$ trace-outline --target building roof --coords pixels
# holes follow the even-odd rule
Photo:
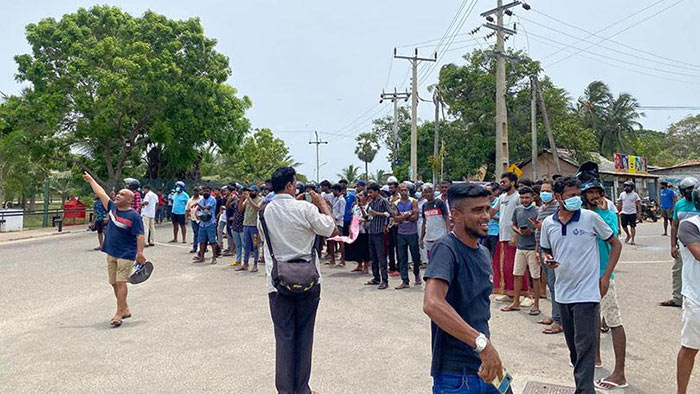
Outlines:
[[[700,166],[700,160],[687,160],[687,161],[677,164],[673,166],[665,167],[661,167],[652,169],[649,171],[659,171],[672,169],[696,166]]]
[[[599,173],[609,175],[633,177],[648,178],[658,178],[658,175],[646,174],[633,174],[617,171],[615,168],[614,162],[601,155],[597,152],[588,152],[594,162],[597,162],[599,167]],[[557,149],[559,159],[576,167],[581,166],[575,158],[575,152],[570,150],[562,149]],[[522,168],[525,165],[531,162],[531,159],[528,159],[517,165]],[[544,149],[539,155],[546,153],[552,154],[551,149]],[[700,165],[700,161],[696,161],[697,165]]]

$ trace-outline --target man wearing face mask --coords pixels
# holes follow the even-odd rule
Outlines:
[[[679,252],[678,239],[678,230],[680,221],[699,215],[700,213],[695,207],[692,201],[692,195],[694,188],[698,185],[699,181],[693,177],[686,177],[679,183],[679,189],[683,198],[678,200],[674,206],[671,230],[671,254],[675,261],[672,270],[672,299],[660,303],[661,306],[677,307],[681,307],[683,299],[681,294],[682,286],[682,271],[683,263]]]
[[[546,218],[551,216],[559,209],[559,205],[553,194],[552,182],[548,181],[544,181],[540,187],[540,197],[542,204],[539,208],[536,220],[532,221],[536,228],[535,234],[536,248],[536,253],[543,268],[550,294],[551,306],[551,318],[543,319],[537,322],[548,326],[541,331],[545,334],[557,334],[562,332],[560,309],[555,297],[555,289],[556,271],[544,264],[544,259],[540,249],[541,224]]]
[[[182,243],[186,243],[185,239],[186,237],[186,206],[190,196],[184,191],[185,187],[185,183],[179,180],[176,184],[175,192],[172,197],[172,206],[171,215],[173,226],[173,238],[169,243],[177,243],[178,227],[181,231],[182,235]]]
[[[571,177],[559,178],[554,186],[555,197],[562,207],[553,215],[545,219],[542,224],[540,244],[547,266],[558,271],[555,284],[557,300],[560,306],[562,324],[576,383],[576,393],[594,394],[594,371],[598,334],[600,323],[600,301],[607,293],[611,276],[620,256],[621,244],[610,228],[600,216],[590,210],[582,210],[581,185],[577,179]],[[607,268],[601,277],[597,237],[606,241],[611,247]]]
[[[199,219],[199,227],[198,236],[199,248],[198,255],[193,259],[195,263],[201,263],[205,260],[204,256],[206,249],[207,243],[212,246],[212,257],[211,264],[217,264],[216,257],[220,254],[216,237],[216,231],[217,227],[216,220],[216,215],[217,203],[216,198],[211,195],[211,187],[205,186],[202,191],[203,191],[202,197],[198,202],[196,206],[195,216]]]
[[[625,242],[635,246],[636,224],[641,215],[641,200],[638,194],[634,190],[634,182],[630,181],[626,181],[624,184],[624,191],[619,196],[617,209],[621,212],[621,221],[622,227],[626,235]]]

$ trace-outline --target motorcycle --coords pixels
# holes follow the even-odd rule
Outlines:
[[[658,207],[655,200],[647,198],[643,198],[641,202],[641,214],[640,223],[648,219],[653,222],[657,222],[659,215]]]

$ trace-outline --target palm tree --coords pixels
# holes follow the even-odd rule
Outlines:
[[[348,167],[342,169],[340,173],[337,174],[338,177],[342,179],[346,179],[350,185],[351,184],[355,182],[355,181],[359,179],[359,175],[360,168],[353,165],[354,164],[349,164]]]
[[[355,150],[355,153],[360,160],[365,163],[365,180],[368,180],[368,164],[373,161],[379,149],[379,145],[377,136],[372,133],[365,132],[357,136],[356,140],[358,144]]]
[[[380,184],[381,184],[385,183],[388,176],[385,172],[385,171],[380,169],[370,176],[369,177],[371,180]]]

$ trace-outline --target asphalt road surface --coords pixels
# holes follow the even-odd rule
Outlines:
[[[159,243],[145,252],[156,268],[149,282],[128,288],[132,316],[119,328],[110,328],[109,321],[115,310],[115,300],[107,281],[105,255],[91,249],[97,244],[95,233],[80,233],[0,244],[0,393],[274,393],[274,342],[263,269],[258,274],[234,272],[228,265],[232,258],[221,258],[218,265],[192,265],[189,245]],[[422,288],[394,291],[400,280],[392,278],[389,290],[381,291],[363,284],[368,277],[349,272],[352,266],[342,269],[324,268],[324,281],[316,328],[311,388],[325,394],[346,393],[430,393],[430,322],[422,311]],[[675,393],[676,356],[679,346],[681,309],[657,307],[656,302],[670,298],[671,266],[668,237],[661,237],[661,224],[641,224],[636,246],[625,245],[616,273],[618,294],[628,339],[627,377],[631,386],[624,393]],[[492,303],[491,337],[513,379],[517,394],[529,380],[574,386],[563,335],[541,335],[541,326],[524,311],[505,313],[498,311],[504,304]],[[595,371],[602,378],[614,365],[610,334],[602,338],[604,368]],[[700,365],[691,381],[689,392],[700,393]],[[157,229],[158,241],[170,240],[170,226]],[[543,301],[542,310],[549,313],[549,301]]]

